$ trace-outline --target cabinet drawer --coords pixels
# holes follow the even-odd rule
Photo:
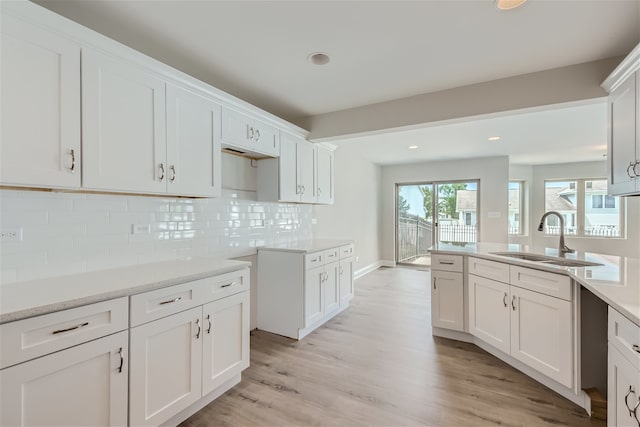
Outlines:
[[[201,280],[197,280],[181,284],[159,289],[131,296],[130,305],[130,322],[132,327],[176,313],[193,307],[202,304],[202,300],[198,296],[197,288],[201,285]]]
[[[250,277],[249,268],[200,280],[196,281],[202,284],[198,288],[197,292],[202,291],[202,297],[196,298],[204,303],[212,301],[241,292],[250,290]]]
[[[516,286],[544,294],[571,301],[572,297],[571,286],[571,281],[568,276],[517,266],[511,266],[510,271],[510,284]]]
[[[128,325],[128,309],[127,296],[117,299],[111,300],[17,321],[0,325],[0,369],[28,360],[73,346],[127,329]]]
[[[623,356],[640,372],[640,328],[628,319],[611,307],[608,308],[608,339],[611,344],[618,349]]]
[[[468,272],[478,276],[495,280],[505,283],[509,283],[509,275],[510,267],[508,264],[482,259],[470,257],[469,259]]]
[[[329,263],[334,262],[339,260],[340,256],[340,248],[335,248],[324,251],[324,256],[325,254],[324,261],[325,263]]]
[[[340,258],[343,259],[350,257],[354,255],[354,244],[350,244],[348,245],[344,245],[339,248],[340,252]]]
[[[325,255],[325,251],[320,251],[305,255],[305,269],[315,268],[322,265],[326,262]]]
[[[432,269],[441,271],[462,272],[463,270],[463,257],[459,255],[431,254],[431,263]]]

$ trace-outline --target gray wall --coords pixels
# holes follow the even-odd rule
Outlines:
[[[313,227],[314,238],[330,238],[351,239],[355,241],[355,245],[357,260],[354,267],[355,271],[377,263],[380,259],[380,249],[381,219],[380,215],[381,197],[381,168],[362,157],[361,148],[344,143],[338,147],[334,154],[334,174],[335,190],[334,204],[327,206],[315,206],[314,211],[314,216],[318,223]]]
[[[487,242],[507,242],[508,212],[508,189],[509,171],[508,156],[482,158],[386,166],[382,167],[382,258],[386,264],[393,264],[395,260],[395,185],[399,183],[410,183],[436,181],[463,180],[480,180],[479,195],[479,240]],[[499,213],[499,217],[489,218],[489,212]]]

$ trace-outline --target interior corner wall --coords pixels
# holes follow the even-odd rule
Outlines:
[[[456,160],[382,166],[382,258],[385,263],[395,263],[395,236],[396,232],[395,219],[395,200],[396,184],[441,181],[480,180],[479,193],[479,240],[487,242],[507,243],[508,229],[508,198],[509,160],[507,156],[493,157]]]
[[[638,238],[640,234],[640,197],[625,197],[626,218],[626,238],[580,237],[566,236],[566,245],[577,250],[637,258],[640,257],[640,244]],[[539,220],[545,211],[544,192],[544,180],[563,180],[587,178],[607,178],[606,161],[596,161],[594,162],[583,162],[533,166],[531,187],[532,191],[532,214],[530,218],[532,227]],[[532,246],[555,248],[558,244],[558,236],[547,236],[531,227]]]
[[[531,221],[532,215],[532,188],[531,188],[533,173],[533,166],[529,165],[509,165],[509,181],[521,181],[524,183],[523,202],[523,212],[521,212],[521,224],[523,228],[523,235],[509,235],[508,239],[510,243],[525,245],[532,245],[532,234],[535,230],[532,226],[533,222]]]
[[[380,258],[380,221],[381,168],[363,157],[359,147],[346,143],[338,146],[334,154],[334,205],[315,205],[314,210],[314,218],[318,221],[313,227],[313,238],[330,238],[355,240],[356,260],[354,266],[354,271],[376,266]]]

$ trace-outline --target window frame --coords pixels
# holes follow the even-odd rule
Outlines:
[[[543,180],[543,204],[544,208],[543,212],[547,213],[546,204],[546,193],[547,183],[554,182],[576,182],[576,209],[575,213],[576,219],[576,234],[567,234],[565,230],[565,235],[574,238],[605,239],[626,239],[626,207],[624,198],[617,196],[610,196],[618,200],[619,217],[618,222],[620,231],[618,236],[599,236],[589,235],[585,233],[586,216],[586,183],[590,181],[606,181],[606,178],[602,177],[596,178],[592,177],[588,178],[577,178],[555,179]],[[544,231],[544,236],[558,236],[558,234],[547,233],[545,226]],[[605,208],[606,195],[602,195],[602,209]]]
[[[512,233],[508,224],[508,236],[525,236],[525,222],[526,218],[525,209],[525,180],[509,180],[508,185],[509,187],[512,184],[517,184],[519,187],[519,204],[517,213],[519,214],[519,219],[518,221],[519,225],[518,229],[518,233]],[[509,205],[508,208],[509,211]]]

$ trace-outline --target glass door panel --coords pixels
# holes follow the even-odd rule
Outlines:
[[[438,243],[456,244],[469,243],[473,243],[477,241],[478,218],[478,181],[471,181],[469,182],[458,182],[438,183],[435,185],[436,193],[437,219],[437,239]]]
[[[396,202],[396,262],[403,264],[414,264],[429,265],[429,255],[428,250],[433,244],[433,228],[434,196],[433,184],[425,183],[418,184],[397,185]]]

